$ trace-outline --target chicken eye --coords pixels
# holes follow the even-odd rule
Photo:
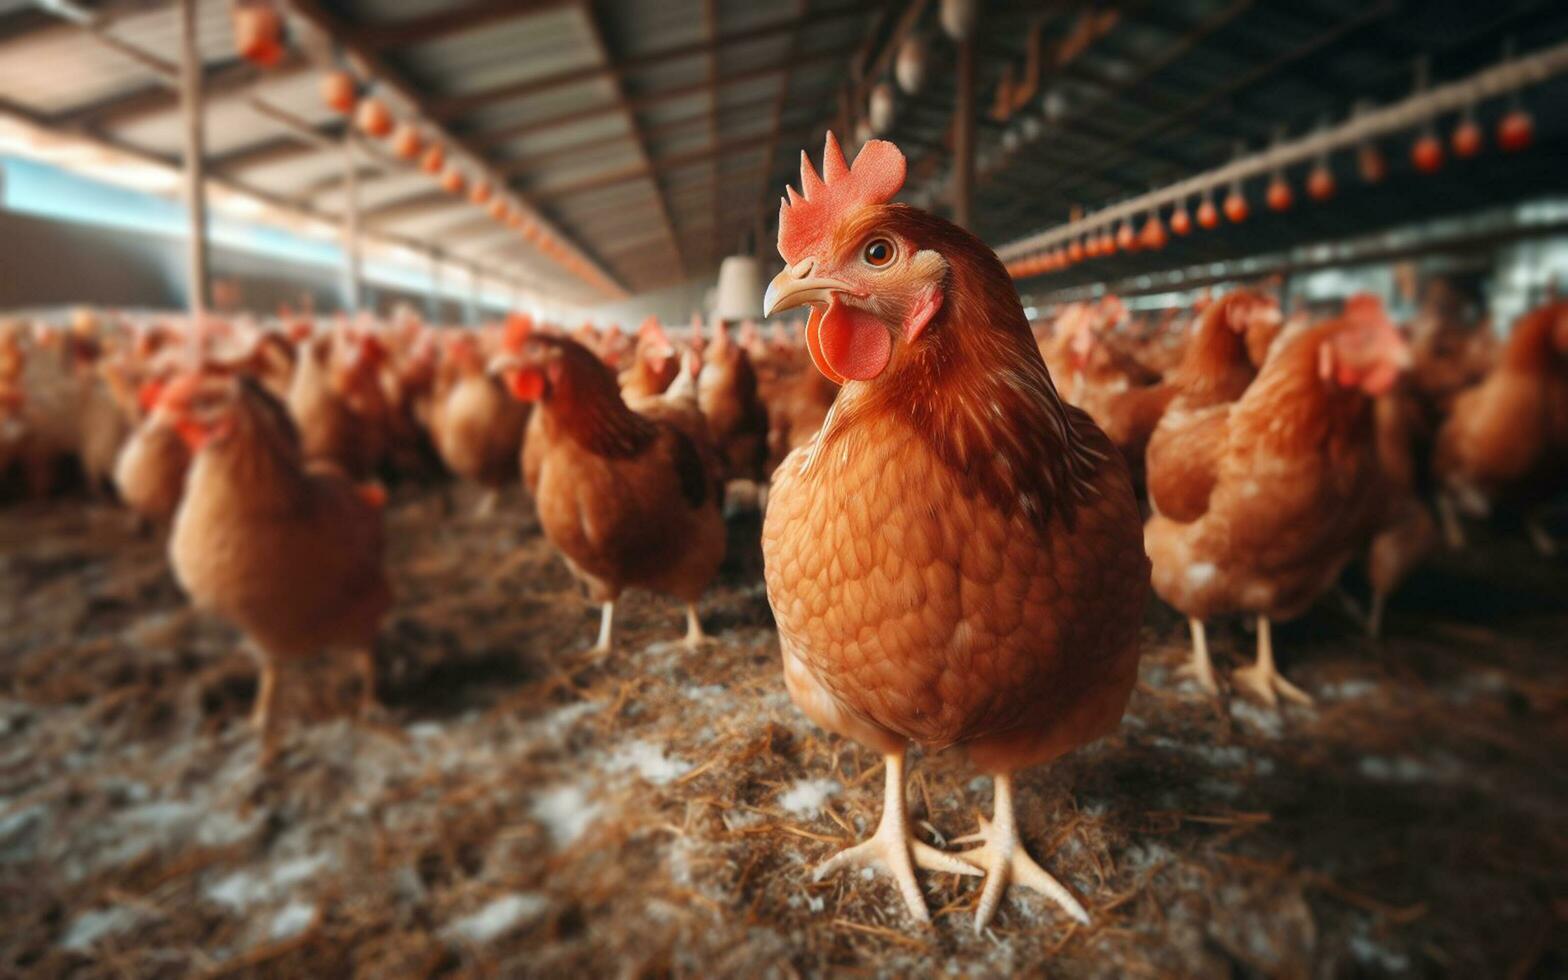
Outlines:
[[[865,263],[874,267],[884,267],[892,260],[894,252],[892,243],[885,239],[879,238],[873,240],[866,245],[863,255]]]

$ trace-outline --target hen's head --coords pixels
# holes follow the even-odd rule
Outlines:
[[[677,352],[657,316],[649,316],[638,329],[636,351],[638,359],[660,380],[667,384],[678,371]]]
[[[850,167],[831,131],[827,137],[821,176],[802,152],[801,193],[789,188],[780,210],[778,248],[786,267],[769,285],[764,300],[764,315],[808,304],[812,307],[806,330],[807,348],[820,371],[836,382],[874,379],[918,345],[948,296],[950,244],[968,236],[956,227],[910,207],[890,202],[904,184],[905,158],[891,142],[868,140]]]
[[[605,380],[612,391],[616,380],[593,351],[575,339],[536,332],[530,320],[517,319],[510,322],[502,341],[500,353],[490,361],[489,371],[501,379],[514,397],[523,402],[549,401],[564,386],[576,379],[589,383]]]
[[[1375,398],[1392,390],[1400,375],[1411,366],[1410,349],[1376,297],[1363,294],[1348,299],[1339,326],[1318,348],[1319,375],[1325,380],[1331,380],[1342,388],[1357,389]]]

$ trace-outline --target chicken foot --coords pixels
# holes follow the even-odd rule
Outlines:
[[[1201,689],[1211,696],[1219,696],[1219,690],[1215,676],[1206,638],[1206,630],[1204,622],[1200,619],[1189,617],[1189,625],[1192,638],[1192,659],[1176,669],[1177,676],[1192,678]]]
[[[1272,646],[1271,623],[1267,616],[1261,614],[1257,620],[1258,628],[1257,659],[1255,664],[1235,671],[1232,678],[1237,686],[1251,691],[1272,707],[1277,707],[1279,696],[1304,705],[1310,705],[1314,702],[1308,694],[1288,681],[1276,668]]]
[[[1038,865],[1029,855],[1019,839],[1016,825],[1011,774],[994,775],[995,800],[992,820],[979,816],[979,828],[975,833],[954,840],[954,844],[981,843],[980,847],[959,853],[962,858],[985,872],[986,877],[975,915],[974,927],[977,934],[983,932],[991,920],[1008,885],[1014,883],[1039,891],[1058,904],[1071,918],[1086,926],[1089,922],[1088,914],[1075,897],[1055,878]]]
[[[913,918],[921,923],[930,923],[930,915],[914,874],[914,866],[965,875],[978,875],[980,870],[958,857],[923,843],[911,833],[904,796],[904,755],[902,750],[885,756],[885,794],[882,815],[877,829],[870,839],[839,852],[814,870],[813,880],[819,881],[841,868],[878,866],[893,878]]]

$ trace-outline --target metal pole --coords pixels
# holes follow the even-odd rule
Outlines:
[[[202,338],[204,318],[208,303],[209,258],[207,236],[207,214],[205,188],[204,111],[202,91],[202,67],[197,38],[197,0],[180,0],[181,33],[181,57],[179,87],[183,121],[183,159],[185,175],[185,199],[188,216],[187,245],[187,303],[192,322],[192,343],[199,359],[203,349]]]
[[[346,194],[343,217],[344,253],[344,285],[345,307],[350,314],[359,312],[361,300],[361,243],[357,165],[354,152],[353,137],[345,134],[343,145],[345,194]]]
[[[952,174],[951,201],[953,222],[971,231],[976,136],[975,75],[975,43],[970,38],[959,43],[957,70],[957,94],[954,123],[954,165]]]
[[[442,300],[441,296],[442,282],[442,268],[439,250],[434,250],[430,253],[431,265],[431,288],[429,292],[427,304],[427,315],[431,324],[439,326],[442,316]]]
[[[482,318],[482,314],[480,302],[480,274],[477,266],[472,266],[470,270],[470,285],[468,309],[466,321],[470,325],[478,325]]]

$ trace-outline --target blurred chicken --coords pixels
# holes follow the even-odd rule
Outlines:
[[[332,461],[357,478],[372,476],[383,457],[386,444],[386,403],[377,377],[383,354],[379,343],[369,335],[351,338],[346,330],[340,329],[331,334],[311,337],[301,343],[287,405],[298,428],[306,459]]]
[[[283,404],[250,379],[188,373],[169,383],[155,410],[183,437],[193,456],[185,493],[176,515],[169,550],[176,577],[197,608],[225,618],[243,633],[261,665],[254,721],[262,736],[262,760],[270,760],[276,749],[275,705],[277,668],[283,663],[326,654],[349,653],[361,674],[361,710],[374,701],[373,642],[392,597],[383,569],[383,517],[375,495],[354,486],[335,466],[305,460],[298,433]]]
[[[523,434],[528,422],[528,407],[514,399],[488,371],[478,334],[464,330],[448,339],[439,390],[432,408],[430,428],[435,447],[446,466],[456,475],[487,489],[478,507],[481,517],[493,511],[500,489],[518,477]]]
[[[712,336],[704,351],[704,366],[700,375],[699,400],[725,469],[726,480],[764,481],[768,475],[763,472],[767,455],[768,415],[758,395],[757,379],[750,357],[740,346],[732,341],[722,319],[712,320]],[[694,322],[694,333],[700,326]]]
[[[1539,520],[1541,510],[1568,491],[1568,302],[1551,302],[1520,317],[1495,366],[1482,381],[1454,398],[1452,411],[1438,434],[1433,468],[1440,483],[1445,528],[1452,546],[1464,543],[1455,510],[1479,517],[1501,509],[1522,515],[1538,549],[1547,554],[1555,553],[1555,544]]]
[[[624,589],[635,586],[674,596],[686,603],[688,647],[705,642],[696,605],[724,558],[725,535],[717,489],[698,446],[676,425],[631,410],[621,396],[614,375],[590,350],[573,340],[534,333],[522,322],[509,329],[503,352],[492,364],[518,400],[538,403],[525,450],[525,465],[544,535],[562,553],[574,575],[585,584],[593,601],[602,603],[601,630],[592,651],[603,656],[613,649],[614,604]]]
[[[1276,671],[1270,623],[1299,615],[1335,582],[1345,565],[1368,540],[1380,518],[1382,480],[1373,420],[1373,399],[1389,391],[1409,364],[1408,349],[1375,298],[1357,297],[1348,302],[1343,315],[1286,338],[1239,401],[1215,407],[1194,439],[1210,443],[1189,451],[1214,468],[1201,493],[1183,492],[1184,503],[1177,517],[1165,496],[1144,530],[1157,594],[1189,618],[1194,642],[1193,672],[1205,689],[1216,691],[1203,623],[1217,615],[1246,611],[1258,615],[1258,663],[1235,673],[1236,682],[1274,705],[1280,695],[1307,704],[1310,698]],[[1201,502],[1201,513],[1187,505]],[[1194,479],[1205,475],[1195,466]]]
[[[829,133],[821,178],[802,154],[802,195],[791,189],[780,210],[779,250],[787,265],[766,291],[765,313],[811,304],[806,343],[817,368],[843,386],[821,430],[778,468],[766,516],[763,542],[769,598],[779,627],[786,684],[798,707],[817,724],[874,749],[884,757],[886,781],[882,819],[872,838],[819,866],[817,876],[848,866],[876,865],[891,873],[913,918],[929,921],[913,866],[986,876],[974,919],[977,931],[986,928],[1009,882],[1041,890],[1081,923],[1088,918],[1078,901],[1025,853],[1014,822],[1013,773],[1051,760],[1116,728],[1138,673],[1137,629],[1148,588],[1138,512],[1124,463],[1086,414],[1064,404],[1055,391],[1008,275],[992,251],[975,236],[935,216],[891,201],[904,181],[904,156],[889,142],[870,140],[850,169]],[[967,839],[981,847],[954,855],[916,840],[906,814],[903,785],[905,749],[912,741],[933,750],[961,744],[995,784],[994,817]]]
[[[1224,442],[1214,436],[1215,426],[1223,426],[1229,404],[1241,397],[1256,375],[1260,361],[1255,363],[1249,339],[1260,325],[1280,324],[1279,307],[1267,296],[1247,290],[1237,290],[1205,307],[1184,350],[1182,359],[1166,383],[1173,397],[1149,440],[1146,452],[1146,475],[1150,508],[1180,521],[1193,521],[1205,511]]]
[[[680,370],[680,358],[657,317],[649,316],[639,328],[638,337],[629,366],[618,376],[621,394],[628,402],[660,396],[675,379]]]

